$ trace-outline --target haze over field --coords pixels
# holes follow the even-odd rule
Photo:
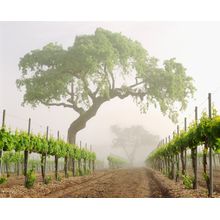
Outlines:
[[[179,118],[181,127],[183,127],[183,118],[190,115],[189,120],[193,118],[194,105],[199,105],[199,111],[207,106],[206,100],[208,92],[217,91],[213,96],[213,101],[220,111],[220,101],[219,97],[220,79],[219,75],[220,71],[219,60],[220,42],[220,22],[108,22],[0,22],[0,110],[7,109],[7,116],[6,123],[13,128],[27,129],[27,119],[31,117],[33,121],[33,132],[44,131],[47,125],[51,127],[51,132],[55,135],[57,130],[60,130],[65,139],[69,125],[77,115],[72,110],[59,107],[53,107],[49,109],[41,105],[34,109],[29,106],[21,107],[23,93],[18,91],[15,83],[16,79],[20,78],[20,73],[18,69],[19,58],[22,57],[31,50],[41,48],[49,42],[57,42],[65,47],[72,46],[75,36],[85,34],[93,34],[97,27],[101,27],[116,32],[120,32],[124,35],[140,42],[148,51],[150,55],[158,58],[162,61],[174,57],[187,68],[187,74],[193,77],[197,91],[195,95],[195,99],[190,101],[187,111],[181,114]],[[84,143],[92,144],[93,148],[97,153],[99,158],[105,157],[111,152],[118,153],[125,156],[121,150],[111,149],[113,135],[110,130],[110,127],[115,124],[125,128],[134,125],[141,125],[152,134],[158,135],[162,138],[166,137],[171,134],[176,127],[167,116],[163,116],[159,111],[151,107],[147,114],[140,114],[139,108],[133,102],[130,97],[122,101],[116,98],[108,102],[104,103],[99,110],[96,116],[88,122],[86,128],[77,135],[77,143],[80,139]],[[138,157],[141,162],[154,146],[148,146],[149,150],[144,149],[138,152]]]

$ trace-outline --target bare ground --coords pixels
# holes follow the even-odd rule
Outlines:
[[[14,177],[10,178],[9,182],[0,186],[0,197],[22,198],[26,197],[33,198],[102,198],[188,198],[192,197],[196,198],[203,197],[207,197],[207,192],[205,188],[201,187],[197,190],[189,190],[185,189],[181,182],[176,183],[159,173],[150,169],[142,168],[135,168],[131,169],[126,169],[110,170],[98,171],[88,176],[76,177],[72,177],[58,181],[53,180],[50,184],[46,185],[39,181],[32,189],[26,189],[23,185],[23,177],[16,178]],[[220,197],[217,193],[213,196]]]

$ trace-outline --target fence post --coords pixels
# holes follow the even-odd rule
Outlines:
[[[194,161],[195,159],[194,164],[195,174],[194,189],[197,189],[198,187],[198,168],[197,153],[197,146],[196,146],[194,154]],[[198,108],[196,105],[195,110],[195,122],[197,126],[198,120]]]
[[[176,158],[176,182],[180,181],[179,180],[179,153],[177,153]],[[179,137],[179,125],[177,125],[177,134]]]
[[[28,166],[28,155],[29,153],[27,149],[25,149],[24,152],[24,169],[25,183],[24,182],[25,186],[27,186],[27,182],[28,180],[27,176]],[[31,127],[31,118],[29,118],[28,123],[28,135],[30,135]]]
[[[44,183],[46,180],[46,169],[47,165],[46,167],[47,157],[47,152],[45,152],[44,159]],[[46,139],[48,142],[49,136],[49,126],[47,126],[46,131]]]
[[[58,157],[59,156],[55,155],[55,179],[58,180]],[[60,134],[58,130],[57,135],[57,139],[59,142],[60,136]]]
[[[185,164],[185,173],[186,175],[187,163],[187,150],[186,148],[184,152]],[[186,133],[187,129],[187,119],[185,116],[184,121],[184,130]]]
[[[2,161],[3,151],[3,147],[0,151],[0,177],[2,174]],[[6,111],[4,108],[3,112],[2,121],[2,128],[6,127],[5,126],[5,119],[6,115]]]
[[[210,180],[210,188],[209,186],[210,190],[209,195],[211,198],[213,194],[213,171],[212,160],[212,156],[213,152],[212,151],[212,147],[210,143],[209,144],[209,172],[210,178],[209,176]],[[209,117],[210,119],[212,118],[212,114],[211,99],[211,93],[209,93],[208,96],[208,105]]]

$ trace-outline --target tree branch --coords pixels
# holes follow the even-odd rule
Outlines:
[[[66,100],[72,104],[60,103],[49,103],[42,101],[40,101],[41,103],[47,106],[61,106],[69,108],[71,108],[81,115],[82,114],[85,112],[83,109],[78,107],[75,103],[71,102],[69,101],[71,100]]]
[[[120,97],[118,98],[123,99],[131,95],[132,96],[136,97],[140,97],[142,101],[143,99],[143,97],[148,93],[144,92],[140,91],[142,90],[135,91],[130,89],[130,87],[126,87],[127,90],[119,88],[117,88],[112,91],[111,92],[111,98]]]
[[[140,81],[142,82],[137,82],[134,84],[127,87],[129,88],[133,88],[146,82],[144,81]]]
[[[63,103],[48,103],[44,101],[41,100],[40,102],[45,105],[48,106],[61,106],[71,108],[73,108],[73,106],[69,104]]]

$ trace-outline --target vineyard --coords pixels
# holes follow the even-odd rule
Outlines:
[[[127,164],[128,166],[128,162],[124,159],[118,156],[112,155],[108,156],[107,159],[109,164],[109,168],[112,169],[114,169],[126,167]]]
[[[59,172],[64,170],[64,175],[67,179],[71,172],[72,176],[80,176],[88,174],[94,171],[95,167],[96,154],[86,149],[68,143],[59,138],[59,131],[56,140],[53,136],[49,137],[49,130],[47,126],[46,135],[36,135],[30,132],[31,121],[29,118],[28,128],[27,132],[17,130],[13,132],[5,127],[5,109],[3,112],[3,118],[2,127],[0,131],[0,175],[1,173],[0,182],[2,183],[6,182],[11,173],[16,174],[16,176],[23,174],[25,179],[24,184],[27,188],[32,187],[36,179],[35,172],[41,172],[42,180],[46,185],[50,180],[52,176],[47,176],[47,172],[54,172],[55,179],[59,181],[60,177]],[[5,177],[4,173],[6,172],[7,178]],[[29,155],[35,156],[30,158]]]
[[[217,113],[216,109],[211,106],[211,94],[209,93],[208,105],[209,109],[208,115],[206,112],[202,112],[202,117],[198,121],[198,107],[195,108],[195,121],[191,123],[187,130],[186,125],[186,118],[185,121],[185,126],[184,130],[179,131],[179,126],[177,126],[177,131],[173,133],[173,137],[171,141],[170,136],[164,140],[160,142],[158,148],[152,152],[146,160],[146,164],[159,171],[171,179],[175,180],[177,182],[182,180],[184,185],[188,188],[198,189],[199,184],[204,186],[207,188],[209,197],[213,197],[213,170],[215,169],[216,184],[215,185],[215,191],[219,191],[218,186],[218,180],[220,160],[220,117]],[[205,184],[201,183],[205,180]]]
[[[142,30],[147,37],[154,28],[145,33],[148,27],[143,26],[140,33],[134,39],[124,35],[121,31],[117,32],[94,26],[90,31],[86,24],[84,33],[77,29],[85,24],[75,25],[76,29],[70,27],[69,30],[76,30],[69,36],[72,44],[66,45],[69,41],[55,34],[67,32],[61,30],[65,25],[59,27],[53,37],[49,33],[44,36],[40,30],[33,35],[36,39],[37,44],[29,37],[32,32],[25,34],[19,30],[29,30],[30,28],[19,28],[14,23],[11,28],[12,34],[8,31],[10,22],[2,26],[4,41],[3,45],[12,44],[9,49],[17,47],[21,50],[16,51],[5,48],[3,54],[11,54],[14,58],[4,61],[5,69],[1,70],[8,78],[10,86],[5,82],[2,87],[5,94],[11,94],[12,100],[5,96],[1,105],[8,111],[3,110],[2,123],[0,130],[0,197],[38,197],[63,198],[86,197],[155,198],[183,198],[220,197],[220,116],[211,99],[211,94],[215,94],[220,88],[213,84],[201,81],[201,85],[206,84],[207,88],[200,87],[200,72],[193,75],[188,75],[188,69],[194,71],[187,65],[195,63],[189,57],[187,52],[185,59],[189,59],[184,65],[178,60],[186,60],[178,56],[180,48],[169,58],[163,60],[150,54],[144,45],[154,46],[151,42],[142,39]],[[192,118],[185,117],[194,101],[200,101],[201,92],[195,92],[216,88],[204,101],[196,107]],[[16,36],[16,31],[21,33],[23,37],[18,44],[15,40],[6,41],[12,36]],[[97,121],[88,128],[88,123],[95,118],[104,104],[103,113],[98,116]],[[95,147],[82,145],[80,138],[84,140],[91,139]],[[133,100],[135,107],[139,108],[138,114],[125,99]],[[184,127],[180,124],[176,125],[184,113]],[[16,87],[21,93],[21,97],[12,92]],[[50,42],[52,38],[60,40],[63,45],[57,42]],[[161,32],[158,31],[151,36],[153,40]],[[171,135],[167,136],[170,128],[175,129]],[[43,120],[51,122],[45,125],[40,124]],[[131,36],[136,34],[132,27],[130,31]],[[170,43],[170,48],[177,40],[173,39]],[[159,142],[161,134],[167,137]],[[200,61],[195,67],[203,68]],[[206,109],[201,109],[202,104],[206,102]],[[119,100],[124,107],[116,106]],[[29,45],[19,48],[26,41]],[[20,109],[20,105],[26,106],[25,110]],[[49,26],[45,27],[45,32],[50,30]],[[35,113],[29,107],[38,109]],[[36,26],[36,30],[40,27],[43,23]],[[198,107],[201,112],[198,118]],[[140,115],[149,112],[148,116]],[[162,39],[170,39],[171,35]],[[220,104],[216,99],[216,107]],[[87,133],[81,133],[85,128]],[[164,34],[171,33],[165,30]],[[2,56],[6,59],[11,56]],[[178,43],[173,49],[178,48]],[[61,111],[55,110],[62,107]],[[7,88],[13,88],[10,92]]]

